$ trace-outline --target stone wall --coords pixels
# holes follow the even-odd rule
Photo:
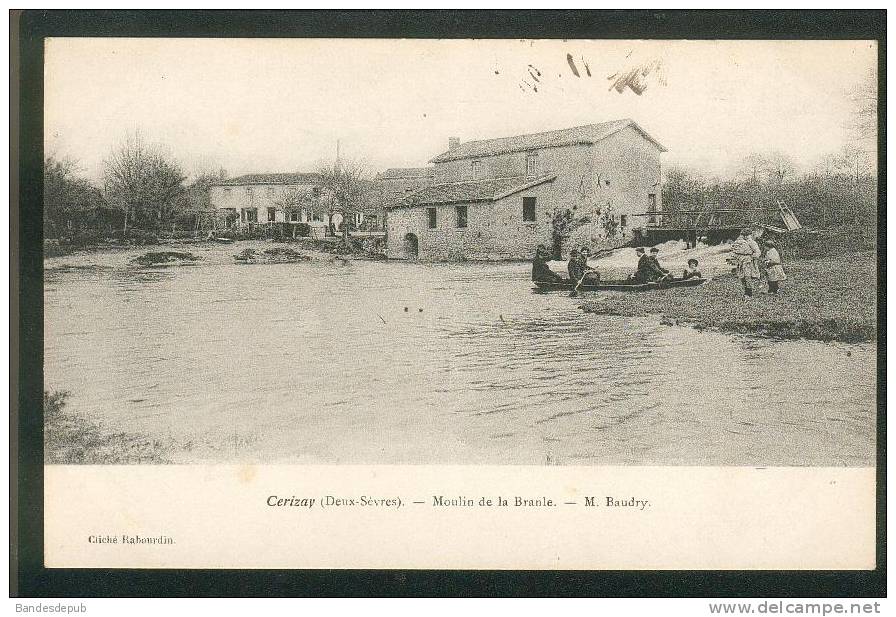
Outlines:
[[[418,258],[424,261],[490,260],[531,259],[537,244],[550,242],[552,205],[554,198],[552,183],[544,183],[494,202],[483,202],[391,209],[387,218],[387,253],[388,258],[407,259],[406,236],[411,233],[417,238]],[[523,197],[536,197],[536,218],[534,222],[523,221]],[[457,206],[467,206],[468,227],[457,228]],[[436,208],[436,228],[428,229],[428,208]]]

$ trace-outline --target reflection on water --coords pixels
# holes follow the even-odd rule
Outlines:
[[[46,261],[45,381],[49,389],[70,389],[72,410],[94,419],[109,430],[145,433],[178,445],[170,457],[181,462],[268,462],[518,464],[873,465],[875,396],[875,346],[773,341],[660,326],[655,320],[586,315],[567,294],[532,294],[527,264],[455,265],[327,261],[263,266],[232,264],[233,247],[189,248],[203,259],[197,267],[140,268],[129,265],[135,251],[53,258]]]

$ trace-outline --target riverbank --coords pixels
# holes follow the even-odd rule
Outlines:
[[[582,307],[585,312],[604,315],[635,316],[657,315],[666,325],[685,325],[697,328],[786,339],[804,339],[855,343],[875,340],[877,331],[877,289],[876,252],[869,251],[836,257],[794,260],[784,264],[788,276],[778,295],[756,293],[752,300],[744,301],[741,283],[734,275],[726,273],[713,278],[700,287],[638,293],[605,294],[598,298],[587,299]]]
[[[67,405],[68,392],[44,392],[44,464],[157,464],[170,463],[165,453],[170,449],[161,440],[138,434],[104,432],[99,425],[71,411]]]

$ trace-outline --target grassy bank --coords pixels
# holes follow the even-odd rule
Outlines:
[[[169,462],[164,454],[166,447],[162,442],[141,435],[122,433],[104,433],[97,425],[73,412],[67,407],[66,400],[68,396],[67,392],[44,393],[44,464],[157,464]]]
[[[686,325],[698,328],[781,338],[796,338],[829,341],[858,342],[875,340],[876,334],[876,303],[877,281],[875,252],[862,252],[835,257],[791,260],[784,264],[788,277],[777,296],[757,293],[751,301],[744,301],[741,284],[735,276],[728,274],[716,277],[700,287],[633,293],[602,294],[583,303],[583,310],[591,313],[630,316],[659,315],[662,323]]]

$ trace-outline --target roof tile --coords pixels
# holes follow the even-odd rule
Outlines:
[[[631,119],[622,119],[607,122],[538,133],[493,139],[466,142],[433,158],[430,162],[437,163],[461,159],[495,155],[514,152],[581,144],[591,144],[606,138],[627,127],[631,126],[641,133],[644,137],[658,146],[663,151],[667,150]]]

